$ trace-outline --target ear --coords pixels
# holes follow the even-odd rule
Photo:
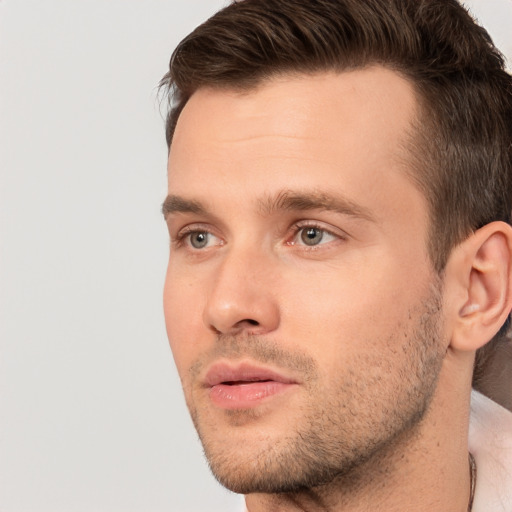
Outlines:
[[[451,340],[450,345],[453,349],[461,351],[475,351],[489,341],[498,332],[512,309],[512,227],[504,222],[492,222],[479,229],[452,251],[445,269],[445,280],[446,290],[449,294],[448,303],[449,313],[451,317]]]

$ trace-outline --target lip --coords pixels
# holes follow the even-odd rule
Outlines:
[[[271,381],[287,384],[297,383],[295,380],[280,373],[272,369],[247,363],[232,365],[228,363],[216,363],[210,367],[205,376],[205,384],[209,387],[224,383],[243,382],[248,383],[252,382]]]
[[[247,363],[234,365],[226,363],[216,363],[210,367],[206,374],[204,381],[205,387],[209,389],[209,396],[213,403],[222,409],[242,409],[253,408],[266,401],[289,390],[298,384],[296,380],[272,369]]]

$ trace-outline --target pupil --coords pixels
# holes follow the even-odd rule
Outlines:
[[[315,245],[319,243],[322,239],[323,235],[322,231],[316,228],[309,228],[305,230],[304,230],[302,234],[302,239],[304,243],[311,246],[311,245]]]

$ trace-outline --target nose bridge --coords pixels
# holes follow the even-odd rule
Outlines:
[[[205,324],[222,333],[233,333],[245,329],[249,330],[253,333],[262,333],[276,329],[279,322],[278,305],[274,298],[275,296],[272,284],[272,276],[274,272],[272,261],[272,256],[253,244],[240,244],[226,248],[215,270],[216,274],[209,289],[204,315]]]

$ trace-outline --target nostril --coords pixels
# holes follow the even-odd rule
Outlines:
[[[253,319],[248,318],[239,321],[235,324],[234,328],[238,330],[241,329],[246,329],[248,328],[259,327],[261,323]]]
[[[225,331],[219,328],[214,325],[210,325],[209,327],[215,335],[219,336],[223,334],[227,334],[228,332],[232,333],[242,331],[242,330],[260,326],[260,322],[253,319],[245,319],[238,322],[230,328]]]

